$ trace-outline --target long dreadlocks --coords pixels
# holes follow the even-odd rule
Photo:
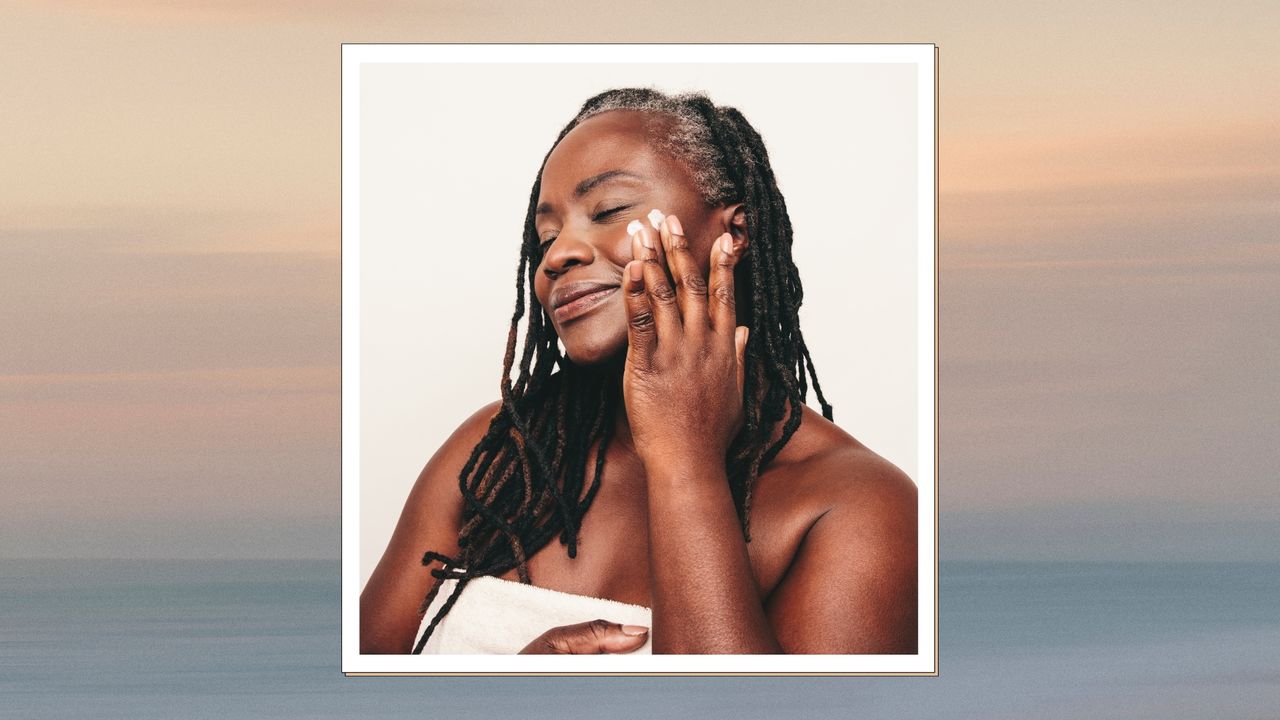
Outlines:
[[[422,564],[440,561],[443,567],[430,571],[436,580],[419,610],[425,614],[446,579],[458,580],[453,591],[428,626],[413,651],[417,655],[472,578],[516,570],[521,583],[530,583],[527,560],[557,535],[570,558],[576,557],[579,526],[598,489],[621,398],[620,387],[609,371],[577,365],[559,352],[558,338],[534,291],[534,277],[542,257],[534,221],[542,177],[541,168],[531,190],[516,279],[516,301],[509,331],[500,386],[502,405],[460,472],[459,485],[465,505],[457,559],[427,551]],[[738,308],[738,322],[751,328],[745,353],[744,396],[745,424],[731,445],[725,464],[730,487],[747,542],[753,482],[799,427],[807,389],[806,368],[826,419],[833,418],[800,330],[798,312],[804,293],[791,255],[792,227],[761,137],[736,108],[715,106],[703,93],[665,94],[646,87],[609,90],[590,98],[561,132],[542,163],[573,128],[593,115],[619,109],[653,113],[671,121],[658,130],[651,124],[649,142],[687,166],[708,208],[741,201],[745,207],[749,252],[735,270],[736,285],[750,289],[750,305]],[[526,291],[529,314],[515,382],[510,375],[516,364],[518,325],[526,310]],[[590,449],[597,443],[590,484],[586,484]],[[780,439],[770,442],[774,427],[785,417]]]

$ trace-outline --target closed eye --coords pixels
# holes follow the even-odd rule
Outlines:
[[[592,217],[593,221],[600,221],[605,220],[615,215],[620,212],[627,210],[635,206],[633,204],[621,206],[601,212]],[[544,253],[551,243],[555,241],[558,236],[551,236],[540,243],[538,247],[539,251]]]
[[[601,212],[592,219],[599,221],[615,214],[633,207],[633,205],[625,205]]]

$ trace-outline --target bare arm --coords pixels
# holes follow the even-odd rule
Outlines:
[[[657,653],[778,653],[782,650],[762,606],[750,565],[746,544],[722,466],[647,471],[650,526],[650,565],[653,582],[653,651]]]
[[[872,462],[855,463],[856,472],[834,495],[831,507],[809,529],[786,574],[767,600],[767,614],[785,653],[834,653],[911,654],[917,652],[917,606],[918,584],[917,536],[917,487],[902,471],[876,456]],[[831,472],[849,472],[850,463],[843,463],[844,471],[834,467]]]
[[[424,467],[408,497],[396,528],[383,555],[362,592],[360,602],[361,654],[409,653],[420,623],[419,606],[435,580],[430,574],[432,567],[422,566],[422,557],[428,549],[451,556],[456,554],[463,504],[458,485],[459,474],[476,443],[483,437],[500,404],[496,401],[482,408],[465,421],[445,442]]]
[[[845,452],[815,464],[807,471],[831,477],[832,494],[828,509],[813,521],[781,581],[764,603],[760,601],[742,534],[722,470],[711,468],[686,472],[649,473],[651,570],[654,581],[654,653],[915,653],[917,641],[917,513],[915,485],[899,470],[874,454]]]
[[[781,583],[762,604],[723,469],[727,451],[744,418],[743,385],[748,328],[736,326],[734,268],[749,242],[738,224],[712,241],[706,272],[697,263],[677,219],[669,214],[657,234],[641,224],[633,237],[634,261],[627,265],[623,288],[628,314],[628,351],[623,379],[623,395],[634,444],[645,468],[650,516],[650,563],[654,586],[654,652],[791,653],[912,652],[915,645],[915,485],[899,470],[873,453],[850,450],[821,457],[803,471],[829,487],[830,502],[809,528]]]

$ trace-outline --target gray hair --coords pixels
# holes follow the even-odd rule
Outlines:
[[[588,118],[612,110],[634,110],[662,116],[672,121],[668,124],[648,123],[648,138],[657,150],[682,163],[688,168],[704,201],[709,206],[715,206],[737,199],[738,192],[725,169],[725,160],[717,148],[708,122],[697,106],[714,107],[717,115],[723,115],[725,109],[715,107],[703,92],[688,92],[667,94],[653,88],[621,88],[602,93],[589,100],[569,124],[566,132]]]

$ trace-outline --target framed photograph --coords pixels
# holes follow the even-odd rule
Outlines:
[[[931,675],[937,672],[937,414],[936,47],[931,44],[346,45],[342,49],[342,671],[350,675],[733,674],[806,675]]]

